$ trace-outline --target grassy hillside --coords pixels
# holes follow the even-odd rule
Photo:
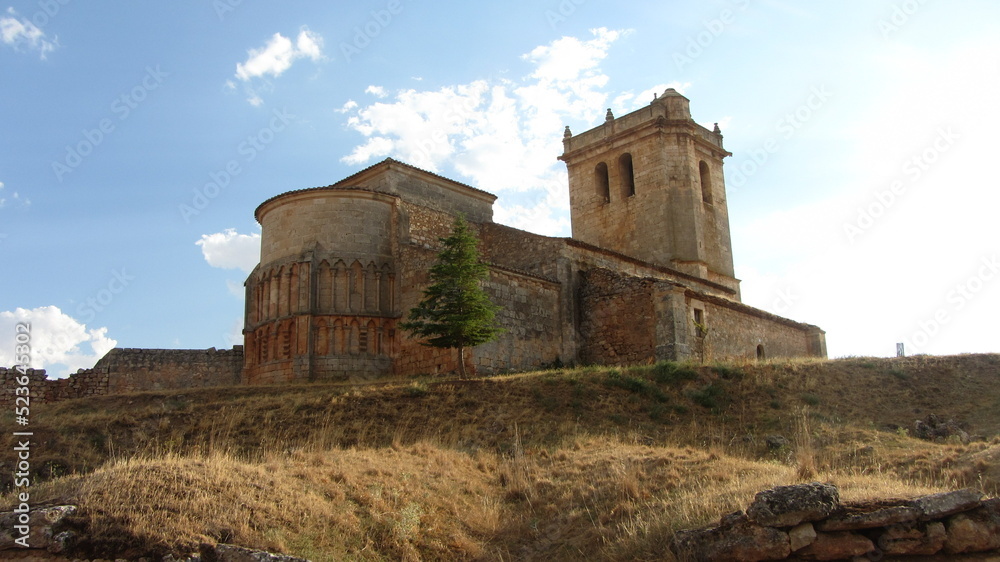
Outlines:
[[[33,462],[47,482],[34,488],[33,501],[77,503],[94,539],[88,547],[92,555],[183,552],[204,541],[228,542],[326,560],[437,559],[598,559],[661,559],[673,530],[703,524],[746,505],[756,491],[774,485],[817,479],[838,483],[845,498],[901,496],[969,485],[1000,493],[1000,355],[774,362],[742,365],[693,366],[669,363],[620,369],[587,368],[547,371],[468,381],[442,379],[193,390],[103,397],[39,406],[33,414]],[[936,443],[910,437],[914,420],[932,414],[953,419],[975,437],[969,444],[954,438]],[[787,439],[785,447],[768,447],[769,435]]]

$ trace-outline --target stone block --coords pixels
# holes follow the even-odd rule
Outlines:
[[[698,530],[676,532],[670,548],[681,562],[755,562],[765,560],[779,560],[788,556],[791,552],[788,534],[777,529],[756,525],[743,518],[734,524]]]
[[[805,559],[820,560],[842,560],[865,555],[875,551],[875,546],[871,540],[861,535],[849,532],[835,532],[833,533],[818,533],[816,538],[811,544],[800,550],[795,554]]]
[[[982,552],[1000,548],[1000,499],[992,499],[984,502],[979,508],[950,516],[945,522],[947,537],[944,551],[952,553]]]
[[[791,527],[803,522],[817,521],[826,517],[833,513],[839,505],[839,493],[835,486],[815,482],[814,483],[782,486],[759,492],[747,510],[747,515],[751,521],[761,525],[776,527]]]
[[[844,506],[830,517],[816,526],[818,530],[826,532],[863,529],[887,526],[917,520],[922,516],[923,511],[919,508],[902,501],[900,505],[872,506],[873,507]]]
[[[939,519],[957,513],[979,507],[983,496],[981,492],[971,489],[945,492],[922,497],[913,502],[913,506],[921,510],[923,520]]]

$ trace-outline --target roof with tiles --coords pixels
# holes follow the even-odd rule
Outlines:
[[[383,193],[379,190],[349,185],[354,181],[379,169],[388,170],[393,167],[410,172],[414,172],[440,180],[481,195],[485,195],[497,199],[496,195],[469,185],[400,161],[392,158],[388,158],[361,170],[330,185],[292,190],[281,193],[271,197],[264,201],[255,209],[254,216],[258,217],[259,210],[273,200],[292,194],[312,191],[329,190],[352,190],[376,192]]]

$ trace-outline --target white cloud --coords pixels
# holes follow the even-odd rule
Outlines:
[[[320,35],[303,27],[300,31],[295,42],[279,33],[275,33],[263,47],[249,50],[247,60],[236,65],[236,78],[247,84],[248,100],[254,106],[260,105],[263,101],[250,83],[255,79],[270,77],[277,78],[290,68],[296,60],[304,58],[317,62],[323,59],[322,49],[323,40]]]
[[[47,53],[53,51],[58,45],[58,39],[48,39],[45,33],[26,18],[19,18],[14,8],[8,8],[6,17],[0,17],[0,41],[18,50],[37,51],[41,59],[45,59]]]
[[[569,208],[565,169],[554,157],[562,152],[562,135],[565,124],[587,128],[603,116],[609,95],[605,90],[609,78],[599,68],[612,44],[624,33],[603,28],[592,30],[590,40],[566,37],[536,48],[521,57],[532,69],[521,80],[481,80],[424,91],[410,89],[397,92],[390,100],[359,106],[351,100],[338,111],[348,113],[347,126],[367,138],[341,160],[357,166],[389,155],[429,171],[454,173],[476,186],[501,196],[496,207],[496,221],[544,234],[563,235],[569,234]],[[378,96],[385,91],[372,85],[367,91]]]
[[[392,152],[394,144],[392,140],[384,137],[371,137],[362,145],[355,147],[351,153],[342,159],[345,163],[354,164],[360,164],[379,158],[387,156]]]
[[[600,61],[604,59],[611,44],[622,35],[621,31],[599,28],[591,31],[595,38],[586,42],[574,37],[563,37],[547,45],[537,47],[527,54],[521,55],[523,59],[533,62],[537,67],[531,76],[541,81],[575,82],[592,71],[597,72]]]
[[[0,311],[0,332],[8,334],[15,334],[15,324],[24,323],[30,324],[30,347],[31,367],[49,369],[50,378],[67,375],[81,368],[90,368],[103,356],[117,345],[117,341],[108,337],[106,327],[91,329],[63,312],[57,306],[45,306],[32,309],[17,308],[13,311]],[[0,365],[11,367],[16,363],[14,337],[0,340]]]
[[[322,50],[323,42],[322,38],[319,34],[303,29],[298,35],[296,43],[297,51],[298,55],[308,57],[314,61],[319,61],[322,57]]]
[[[263,48],[249,50],[247,61],[237,64],[236,76],[243,81],[248,81],[254,78],[270,75],[274,77],[278,77],[292,66],[293,62],[300,58],[309,58],[316,62],[322,58],[321,50],[323,41],[321,36],[306,29],[302,29],[294,46],[290,39],[276,32]]]
[[[254,233],[248,235],[237,233],[235,229],[227,229],[223,232],[202,235],[201,239],[195,242],[201,249],[206,262],[213,267],[224,269],[239,269],[248,274],[259,263],[260,249],[260,234]]]
[[[333,110],[339,113],[346,113],[358,107],[358,103],[350,99],[345,102],[341,108]]]
[[[388,96],[388,94],[385,88],[381,86],[369,85],[364,92],[374,95],[379,98],[384,98]]]

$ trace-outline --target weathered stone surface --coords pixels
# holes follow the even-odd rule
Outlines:
[[[29,534],[27,540],[27,545],[33,549],[44,549],[54,553],[63,553],[74,543],[76,536],[72,530],[66,528],[67,519],[77,512],[77,507],[70,505],[34,509],[29,512],[28,517]],[[14,542],[22,536],[14,526],[21,525],[20,514],[13,512],[0,513],[0,550],[19,549],[24,547],[24,542]]]
[[[716,527],[705,529],[677,532],[670,547],[681,561],[716,562],[753,562],[767,560],[781,560],[791,553],[788,534],[777,529],[759,526],[745,521],[729,527]]]
[[[915,420],[913,434],[917,438],[934,441],[940,441],[953,436],[958,438],[964,443],[968,443],[970,439],[968,434],[958,423],[951,419],[945,420],[940,418],[935,414],[929,414],[926,420]]]
[[[925,525],[894,525],[886,529],[878,538],[876,542],[880,550],[886,555],[931,555],[937,553],[943,548],[947,536],[944,524],[939,522],[932,522]]]
[[[781,527],[790,527],[806,521],[816,521],[830,515],[839,506],[839,493],[834,485],[814,483],[778,487],[758,493],[746,513],[751,521],[764,526]]]
[[[31,401],[38,403],[47,403],[93,396],[153,390],[232,385],[238,384],[244,359],[243,346],[236,346],[227,350],[183,350],[116,348],[111,350],[91,369],[81,369],[65,378],[49,380],[44,369],[27,369]],[[13,404],[19,372],[0,367],[0,406]]]
[[[983,497],[981,492],[971,489],[964,489],[955,491],[939,493],[919,498],[913,502],[913,506],[921,510],[923,520],[929,520],[938,519],[978,507]]]
[[[812,523],[807,522],[797,525],[788,531],[790,542],[790,547],[793,552],[797,551],[813,543],[817,537],[817,533]]]
[[[816,539],[808,546],[795,553],[804,559],[819,560],[832,560],[849,559],[856,556],[862,556],[875,551],[875,545],[867,538],[861,535],[849,532],[837,532],[833,533],[818,533]]]
[[[984,502],[980,508],[953,515],[946,520],[947,539],[945,545],[945,551],[950,553],[981,552],[1000,548],[1000,499],[993,499]]]
[[[895,506],[877,507],[871,510],[861,507],[849,507],[843,508],[826,520],[816,525],[817,530],[826,532],[864,529],[887,526],[917,520],[924,514],[920,509],[910,505],[897,505]]]

